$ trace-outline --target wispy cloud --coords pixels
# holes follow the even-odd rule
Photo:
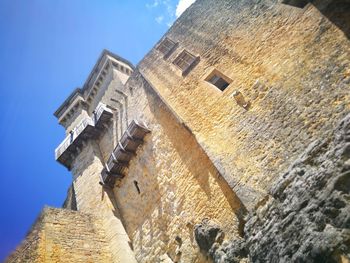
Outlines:
[[[192,4],[197,0],[179,0],[179,1],[176,8],[176,14],[175,12],[176,17],[178,17]]]
[[[147,9],[151,10],[156,13],[155,21],[159,24],[163,24],[164,23],[168,25],[173,23],[176,18],[175,15],[175,8],[172,3],[171,0],[154,0],[151,2],[146,4]]]
[[[154,8],[158,6],[160,2],[160,0],[155,0],[151,3],[147,3],[146,6],[148,9]]]
[[[171,26],[176,19],[177,18],[196,0],[178,0],[177,4],[172,0],[152,0],[152,1],[146,4],[147,9],[151,10],[156,13],[155,20],[158,24],[165,24],[169,27]]]
[[[161,24],[163,22],[164,18],[165,17],[161,15],[155,18],[155,19],[158,24]]]

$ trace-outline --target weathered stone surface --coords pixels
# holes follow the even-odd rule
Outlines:
[[[349,151],[350,132],[350,113],[340,124],[335,131],[333,139],[314,141],[270,190],[271,195],[267,196],[249,217],[244,230],[244,242],[232,242],[216,252],[214,256],[216,262],[239,262],[239,259],[249,256],[251,262],[345,262],[350,259],[350,157]],[[247,253],[243,253],[237,256],[237,251],[241,251],[243,246]]]
[[[135,263],[136,260],[130,245],[130,240],[127,233],[124,228],[119,211],[115,203],[115,199],[110,190],[103,187],[99,184],[101,172],[104,167],[102,160],[100,148],[96,141],[91,141],[85,145],[85,146],[74,161],[72,172],[75,179],[73,182],[75,192],[78,211],[91,214],[101,218],[101,227],[105,230],[106,236],[106,240],[108,241],[113,262],[122,263]]]
[[[279,0],[197,0],[169,30],[165,36],[178,43],[172,54],[165,56],[154,48],[145,57],[131,76],[131,69],[106,51],[98,61],[83,88],[82,101],[76,104],[69,100],[65,104],[65,120],[58,121],[65,126],[67,135],[83,117],[91,116],[99,103],[103,102],[114,115],[98,129],[98,136],[84,136],[83,142],[79,143],[71,156],[74,192],[70,191],[65,206],[98,218],[113,262],[210,262],[209,256],[217,262],[243,262],[250,259],[255,262],[307,262],[338,261],[348,253],[350,148],[348,120],[335,133],[335,141],[329,140],[336,124],[350,109],[350,42],[350,8],[348,0],[314,0],[303,9],[281,4]],[[114,187],[106,188],[98,184],[106,162],[132,119],[142,120],[151,130],[126,166]],[[173,62],[184,49],[200,58],[187,74],[182,74]],[[220,72],[233,82],[222,92],[208,82],[207,77],[213,72]],[[35,258],[40,256],[35,247],[33,254],[23,252],[24,257]],[[26,242],[34,247],[43,243],[34,236],[33,242]],[[252,212],[244,227],[243,215],[248,210]],[[217,226],[206,221],[194,228],[204,218],[210,218]],[[279,174],[287,170],[279,180]],[[270,190],[270,195],[262,199]]]
[[[18,248],[10,255],[6,261],[8,263],[58,263],[60,262],[75,263],[98,262],[103,263],[113,261],[109,249],[109,245],[106,238],[106,234],[102,227],[101,218],[88,214],[65,209],[57,209],[46,207],[36,221],[26,238]]]
[[[219,0],[197,0],[176,22],[167,33],[167,37],[178,43],[178,47],[168,59],[164,60],[163,55],[155,49],[151,50],[140,63],[138,67],[142,73],[164,98],[176,113],[193,132],[200,145],[246,207],[253,209],[255,205],[265,194],[274,182],[279,174],[288,168],[310,143],[318,139],[327,137],[346,112],[350,110],[350,69],[350,4],[346,1],[315,0],[303,9],[283,4],[276,0]],[[200,57],[200,62],[185,78],[172,63],[183,48]],[[232,83],[222,92],[204,79],[215,69],[232,79]],[[238,90],[251,105],[247,110],[238,105],[232,96]]]
[[[201,223],[196,225],[194,229],[195,237],[197,243],[200,249],[206,252],[209,252],[212,248],[215,243],[221,244],[223,240],[224,236],[224,233],[217,224],[210,222],[209,219],[203,219]]]
[[[130,120],[138,119],[146,123],[151,132],[144,138],[144,142],[130,162],[126,175],[113,190],[120,213],[123,218],[124,225],[133,243],[134,252],[139,262],[158,262],[160,255],[167,254],[173,261],[182,262],[207,262],[206,258],[200,253],[193,234],[194,225],[201,222],[202,218],[211,218],[225,231],[226,237],[231,238],[239,234],[239,220],[237,214],[241,209],[240,201],[230,188],[226,181],[220,175],[198,144],[193,135],[169,109],[155,91],[136,69],[127,84],[129,89],[128,96],[128,112]],[[140,194],[136,189],[134,181],[138,183]],[[181,244],[175,240],[181,237]]]
[[[63,204],[62,207],[66,209],[77,210],[76,196],[74,188],[74,187],[73,183],[69,188],[67,192],[67,196],[66,199]]]

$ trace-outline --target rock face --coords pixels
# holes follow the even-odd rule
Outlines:
[[[224,237],[224,233],[217,224],[213,223],[211,223],[208,219],[204,219],[201,224],[197,224],[194,229],[196,242],[201,250],[207,252],[211,253],[215,247],[216,246],[222,243]]]
[[[310,145],[271,189],[269,194],[258,206],[254,213],[249,215],[244,230],[244,240],[234,241],[223,246],[214,253],[214,262],[238,262],[246,257],[252,262],[349,262],[350,254],[350,146],[350,114],[340,124],[335,131],[333,140],[316,141]]]

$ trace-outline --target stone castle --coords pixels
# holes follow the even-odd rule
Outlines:
[[[126,60],[108,51],[103,51],[83,86],[75,90],[54,113],[60,125],[66,128],[66,136],[55,152],[56,160],[71,171],[73,179],[63,208],[45,208],[22,243],[8,258],[7,262],[233,262],[350,262],[350,114],[350,0],[197,0],[176,22],[136,67]]]

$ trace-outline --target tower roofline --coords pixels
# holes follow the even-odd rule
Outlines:
[[[83,86],[83,88],[76,88],[65,100],[58,108],[54,113],[55,118],[60,118],[60,117],[64,111],[68,108],[68,106],[72,100],[74,98],[78,95],[84,97],[88,91],[90,87],[89,86],[90,81],[92,80],[95,74],[98,70],[100,65],[104,58],[108,56],[113,58],[114,59],[124,63],[130,67],[133,71],[135,69],[134,65],[129,61],[110,51],[106,49],[104,49],[101,53],[98,59],[90,73]]]

